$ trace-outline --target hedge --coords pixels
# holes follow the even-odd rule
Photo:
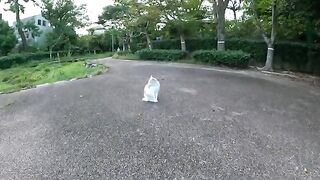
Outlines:
[[[186,56],[186,52],[185,51],[177,50],[166,50],[156,49],[152,50],[146,49],[142,49],[144,50],[137,51],[136,53],[139,57],[140,59],[147,60],[152,60],[169,61],[174,61],[182,59]]]
[[[18,54],[13,54],[8,56],[0,57],[0,69],[5,69],[9,68],[15,64],[22,64],[27,62],[32,61],[40,60],[49,58],[49,56],[50,56],[48,52],[40,52],[36,53],[32,53]]]
[[[277,42],[275,45],[274,69],[283,70],[295,71],[313,74],[320,75],[320,45],[313,45],[309,46],[304,43],[282,42]],[[252,61],[250,61],[250,65],[263,65],[265,62],[267,54],[267,47],[266,43],[262,40],[256,40],[234,39],[226,39],[226,48],[230,50],[241,50],[248,53],[252,55]],[[186,41],[187,51],[192,52],[198,50],[209,50],[216,49],[216,39],[187,39]],[[152,46],[156,49],[180,49],[180,40],[164,40],[162,41],[155,41]],[[144,45],[139,43],[139,47],[147,47]]]
[[[6,69],[11,67],[15,64],[22,64],[31,61],[37,61],[47,59],[51,58],[50,57],[50,53],[48,52],[38,52],[34,53],[26,53],[12,54],[8,56],[6,56],[0,57],[0,69]],[[59,53],[60,57],[64,57],[68,56],[68,51],[60,51],[58,52],[56,51],[51,53],[53,58],[57,58],[57,53]],[[88,54],[84,51],[75,50],[70,53],[73,55],[83,55]],[[102,51],[96,51],[96,53],[102,53]]]
[[[246,53],[242,51],[235,51],[229,50],[225,51],[207,50],[198,50],[200,51],[195,51],[192,56],[195,60],[211,64],[220,64],[228,66],[233,67],[245,68],[248,67],[250,58],[251,58],[250,54]]]

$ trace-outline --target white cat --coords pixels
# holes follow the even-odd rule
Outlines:
[[[149,80],[144,89],[144,99],[143,97],[142,101],[151,102],[158,102],[158,96],[160,89],[160,82],[155,78],[151,76]]]

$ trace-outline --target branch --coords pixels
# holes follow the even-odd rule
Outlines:
[[[224,0],[223,3],[223,8],[226,9],[229,3],[229,0]]]
[[[272,9],[272,26],[271,39],[271,43],[273,44],[275,40],[276,36],[277,32],[276,34],[277,24],[277,18],[278,14],[277,9],[277,0],[273,0]]]
[[[213,5],[213,12],[214,18],[217,22],[218,17],[217,19],[218,15],[217,16],[218,11],[218,8],[216,0],[212,0],[212,5],[213,3],[212,7]]]
[[[270,43],[270,39],[266,36],[266,34],[263,28],[258,16],[255,5],[254,0],[252,0],[251,3],[251,8],[253,12],[254,18],[256,22],[256,25],[259,30],[260,31],[265,42],[268,44]]]

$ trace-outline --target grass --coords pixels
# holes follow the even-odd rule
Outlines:
[[[0,71],[0,92],[4,93],[8,93],[30,88],[43,84],[47,83],[51,83],[64,80],[68,80],[76,78],[84,78],[89,76],[96,75],[100,74],[104,72],[106,68],[104,65],[99,65],[94,68],[86,68],[84,64],[86,61],[68,62],[55,62],[47,60],[40,61],[42,62],[37,61],[31,62]]]

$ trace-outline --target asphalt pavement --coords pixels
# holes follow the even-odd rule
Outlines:
[[[320,89],[304,83],[247,70],[234,70],[195,65],[105,59],[99,61],[110,67],[105,74],[91,78],[48,85],[7,95],[0,95],[0,179],[171,179],[320,179]],[[159,103],[142,103],[143,89],[151,74],[161,82]]]

